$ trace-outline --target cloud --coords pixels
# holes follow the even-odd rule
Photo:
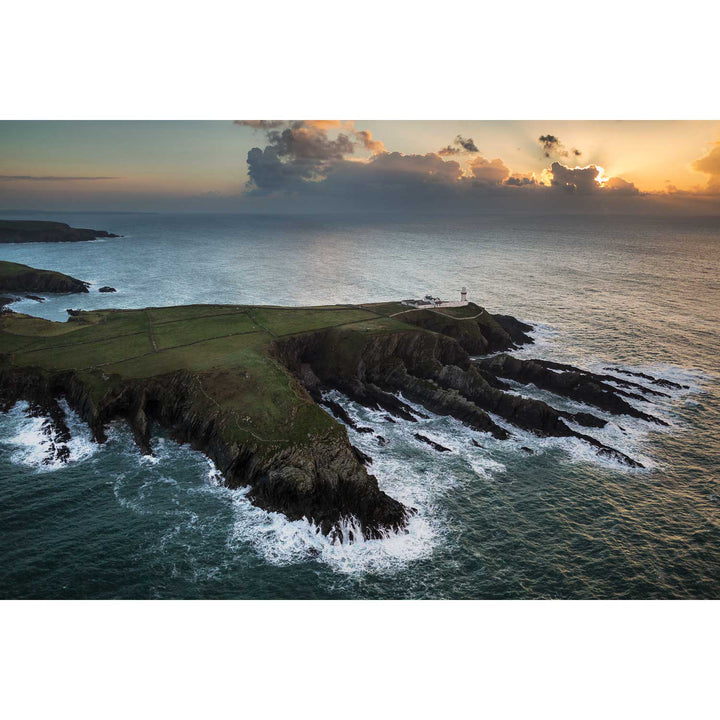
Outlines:
[[[708,182],[708,190],[714,191],[720,191],[720,141],[714,143],[712,149],[704,156],[696,160],[692,163],[692,168],[699,172],[709,175]]]
[[[452,143],[440,149],[437,154],[441,156],[450,156],[459,154],[463,152],[472,153],[479,153],[479,150],[472,138],[465,138],[458,134]]]
[[[634,184],[619,177],[610,177],[602,186],[602,190],[607,193],[622,195],[639,195],[640,191]]]
[[[385,147],[382,141],[374,140],[370,131],[364,130],[354,130],[350,130],[356,138],[363,146],[365,148],[375,153],[385,152]]]
[[[234,124],[241,126],[246,126],[258,130],[265,130],[277,128],[286,125],[289,121],[275,120],[235,120]]]
[[[301,188],[304,182],[317,182],[332,172],[333,166],[354,153],[356,148],[368,150],[375,155],[383,153],[385,149],[382,142],[373,138],[370,131],[356,129],[353,122],[329,120],[297,121],[236,121],[236,124],[249,126],[265,132],[268,143],[265,148],[254,147],[248,152],[247,159],[250,191],[259,193],[283,189],[294,190]],[[331,136],[328,131],[338,131]]]
[[[330,139],[325,130],[314,126],[304,126],[288,128],[281,131],[277,130],[270,130],[267,135],[271,146],[273,146],[280,157],[287,157],[291,159],[311,159],[319,161],[334,159],[342,159],[344,155],[354,152],[354,144],[346,134],[340,132],[335,139]]]
[[[572,167],[556,160],[543,173],[539,181],[533,174],[513,173],[501,158],[488,159],[480,154],[473,140],[458,135],[452,143],[435,153],[409,154],[389,151],[367,131],[357,129],[353,123],[345,121],[285,121],[277,125],[259,127],[267,141],[265,147],[252,147],[247,156],[249,179],[246,196],[267,208],[274,202],[291,209],[388,210],[464,211],[485,208],[585,211],[594,207],[627,208],[640,193],[633,183],[618,177],[607,178],[600,166]],[[552,153],[563,152],[569,156],[557,137],[551,135],[540,138]],[[467,165],[458,162],[459,157],[472,153]]]
[[[552,186],[571,194],[585,194],[597,191],[601,185],[596,181],[600,174],[599,170],[594,164],[583,168],[570,168],[558,162],[553,162],[551,166],[551,173],[552,177],[551,182]]]
[[[602,192],[618,195],[638,195],[639,191],[634,184],[619,177],[612,177],[601,183],[602,169],[595,165],[571,168],[556,161],[551,164],[551,186],[569,194],[585,195]]]
[[[538,141],[542,146],[544,153],[544,157],[548,158],[555,157],[561,157],[566,158],[572,156],[579,157],[583,154],[578,148],[572,148],[569,152],[556,135],[549,134],[539,136]]]
[[[463,151],[460,148],[449,145],[442,148],[438,151],[438,155],[443,156],[450,156],[459,154]]]
[[[479,182],[492,185],[502,183],[510,174],[510,170],[505,165],[501,159],[497,158],[490,161],[480,155],[474,159],[470,164],[469,168],[473,178]]]
[[[17,181],[61,182],[74,181],[102,181],[122,179],[123,178],[112,176],[51,176],[29,175],[0,175],[0,181],[8,181],[12,182]]]
[[[537,184],[535,177],[530,175],[514,175],[509,177],[505,180],[503,184],[509,186],[520,187]]]
[[[479,151],[472,138],[465,139],[460,134],[456,138],[455,143],[461,146],[465,151],[473,153],[478,153]]]
[[[553,155],[559,155],[565,157],[569,156],[567,152],[557,136],[550,134],[542,135],[538,138],[538,142],[541,143],[545,157],[549,158]]]

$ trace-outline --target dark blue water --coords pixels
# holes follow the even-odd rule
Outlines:
[[[70,244],[1,245],[0,258],[66,272],[96,284],[89,295],[51,298],[44,305],[25,300],[15,308],[62,321],[66,307],[138,307],[195,302],[306,304],[373,301],[431,293],[453,298],[463,284],[477,303],[538,323],[537,345],[520,353],[576,363],[595,370],[611,363],[689,385],[651,409],[671,423],[668,429],[618,417],[595,436],[645,463],[647,470],[629,470],[597,457],[589,447],[575,440],[538,439],[521,432],[505,443],[473,434],[452,419],[431,417],[420,431],[454,450],[442,455],[414,440],[407,429],[338,397],[365,425],[372,425],[391,442],[382,448],[350,430],[351,440],[374,458],[373,470],[388,493],[419,508],[407,534],[349,545],[332,544],[306,522],[291,522],[253,507],[241,492],[226,490],[205,456],[160,437],[155,439],[156,458],[142,458],[122,424],[113,426],[106,446],[94,446],[84,425],[69,413],[74,434],[69,465],[44,467],[40,419],[27,419],[19,406],[0,420],[0,597],[273,598],[683,598],[720,597],[720,375],[718,371],[720,300],[720,220],[714,218],[541,217],[492,215],[469,218],[279,217],[58,214],[51,219],[123,233],[123,239]],[[518,391],[548,400],[559,407],[579,407],[537,389],[518,387]],[[119,289],[116,295],[99,295],[95,288],[106,283]]]

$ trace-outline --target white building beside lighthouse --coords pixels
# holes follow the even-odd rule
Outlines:
[[[460,307],[468,304],[467,295],[467,287],[463,286],[460,291],[460,302],[443,301],[439,297],[435,297],[429,294],[425,295],[423,299],[409,299],[401,301],[403,304],[418,308],[447,307]]]

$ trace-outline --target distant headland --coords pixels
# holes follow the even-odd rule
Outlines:
[[[541,360],[521,360],[505,352],[531,342],[531,326],[507,315],[497,315],[464,298],[461,306],[410,305],[399,302],[305,307],[198,305],[122,310],[75,311],[65,324],[19,314],[0,315],[0,410],[6,410],[22,399],[29,402],[29,412],[48,417],[49,461],[67,460],[70,433],[58,399],[63,398],[87,422],[97,442],[105,441],[107,424],[118,417],[127,421],[142,452],[151,453],[151,429],[162,426],[179,442],[188,442],[212,459],[229,487],[250,486],[248,497],[259,506],[295,519],[309,518],[326,534],[341,534],[342,520],[355,516],[367,538],[403,529],[414,510],[386,494],[370,472],[372,460],[351,444],[346,425],[357,427],[341,406],[327,395],[335,389],[358,403],[383,412],[388,423],[416,422],[424,411],[456,418],[478,434],[471,442],[481,446],[484,435],[506,440],[518,428],[543,437],[574,437],[592,446],[597,453],[634,468],[642,464],[576,428],[602,428],[608,421],[592,412],[566,410],[516,393],[517,384],[531,384],[614,415],[624,415],[663,425],[663,421],[627,402],[632,397],[648,404],[663,393],[666,381],[653,380],[651,388],[619,376],[621,368],[604,375]],[[415,433],[439,452],[451,451]]]
[[[99,238],[115,238],[121,236],[101,230],[74,228],[64,223],[48,221],[22,220],[0,220],[0,243],[60,242],[72,242],[89,241]]]

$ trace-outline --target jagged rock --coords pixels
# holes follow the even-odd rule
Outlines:
[[[377,441],[380,446],[384,446],[388,444],[389,441],[384,437],[379,435],[377,437]]]
[[[34,301],[42,303],[46,301],[46,298],[40,296],[28,294],[26,294],[25,297],[27,299],[34,300]]]
[[[364,345],[358,346],[356,337],[348,338],[345,330],[336,328],[309,335],[297,336],[277,342],[279,355],[290,369],[299,368],[304,364],[312,365],[314,375],[325,387],[338,389],[362,404],[377,408],[370,396],[379,389],[387,398],[397,393],[437,414],[453,416],[474,429],[490,433],[500,439],[508,438],[511,433],[493,421],[487,413],[491,412],[517,426],[541,436],[576,437],[590,443],[599,451],[631,466],[642,467],[640,463],[586,435],[576,431],[567,425],[567,420],[590,427],[603,427],[607,422],[587,412],[573,413],[556,409],[541,401],[506,392],[491,385],[485,380],[483,370],[492,374],[499,373],[494,360],[511,356],[501,355],[479,361],[482,367],[472,364],[466,351],[450,338],[443,338],[440,333],[392,333],[368,337]],[[632,413],[647,419],[652,416],[641,414],[616,395],[620,408],[630,408]],[[558,376],[553,370],[536,365],[541,373]],[[333,350],[341,347],[347,348],[342,353]],[[510,357],[522,367],[522,362]]]
[[[491,316],[505,331],[516,345],[529,344],[534,344],[534,339],[526,334],[534,330],[533,326],[523,322],[509,315],[495,314]]]
[[[360,462],[365,466],[373,464],[373,459],[369,456],[356,447],[352,446],[353,451]]]
[[[449,449],[419,433],[415,433],[414,436],[417,439],[429,445],[434,449],[439,452],[450,452],[450,449]]]
[[[112,293],[116,292],[116,289],[112,287],[108,286],[104,286],[100,288],[99,288],[98,292],[103,293]]]
[[[525,453],[528,454],[534,454],[534,451],[530,448],[525,446],[521,446],[520,450]]]
[[[689,389],[689,386],[676,383],[665,379],[657,378],[645,373],[629,371],[619,368],[607,367],[605,369],[610,371],[632,376],[639,377],[648,380],[653,384],[668,388],[679,389]]]
[[[665,421],[643,412],[631,405],[620,396],[629,394],[612,386],[588,372],[570,371],[555,372],[544,363],[533,360],[520,360],[505,353],[493,357],[478,360],[477,364],[486,370],[501,377],[515,380],[525,384],[531,383],[540,388],[548,390],[580,402],[592,405],[612,414],[622,414],[667,426]]]

